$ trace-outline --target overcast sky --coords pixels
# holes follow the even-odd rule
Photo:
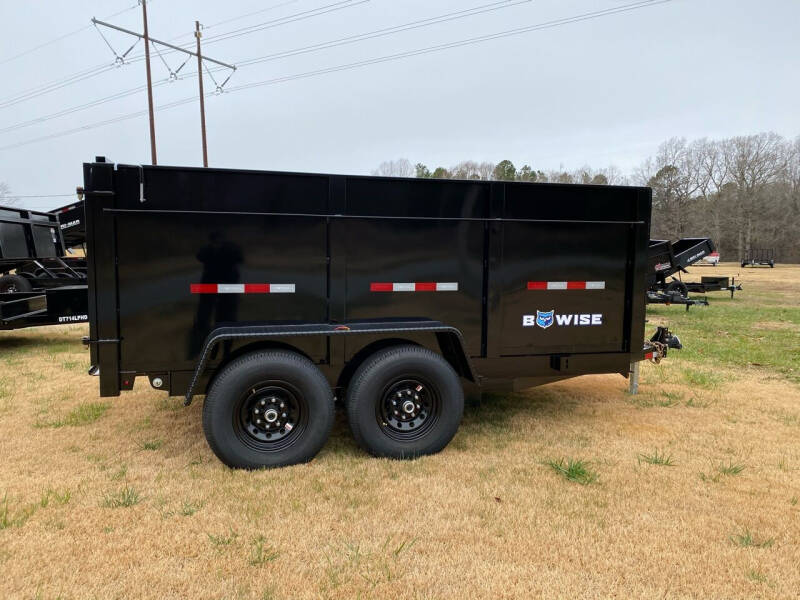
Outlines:
[[[772,130],[791,138],[800,134],[800,3],[796,0],[675,0],[637,10],[377,64],[216,95],[206,100],[210,166],[365,174],[387,159],[401,158],[447,168],[464,159],[496,161],[506,158],[538,169],[617,166],[628,171],[671,136],[722,137]],[[41,95],[37,88],[114,62],[114,54],[93,26],[16,58],[17,54],[86,26],[92,16],[109,21],[141,31],[141,11],[134,0],[75,0],[69,1],[2,2],[0,52],[0,178],[16,196],[71,193],[82,181],[81,163],[101,154],[116,162],[148,164],[150,159],[147,117],[142,116],[33,143],[22,143],[147,109],[143,91],[89,108],[16,129],[7,128],[144,85],[144,63],[140,60]],[[191,44],[195,18],[205,24],[206,54],[237,65],[247,60],[491,4],[500,9],[364,41],[239,68],[225,87],[229,88],[339,66],[630,4],[634,0],[509,0],[361,0],[227,1],[152,0],[148,5],[151,37]],[[159,164],[200,166],[199,104],[195,101],[155,113]],[[196,64],[192,59],[181,72],[190,76],[154,88],[156,106],[197,95]],[[330,12],[216,42],[212,37],[308,11]],[[70,202],[70,198],[21,199],[21,204],[43,210]],[[112,48],[121,55],[134,40],[128,35],[104,30]],[[170,73],[155,53],[152,57],[154,83],[164,81]],[[163,54],[173,71],[184,61],[176,54]],[[35,97],[9,105],[30,89]],[[142,55],[141,42],[128,56]],[[207,92],[216,87],[206,75]],[[219,84],[228,75],[215,72]]]

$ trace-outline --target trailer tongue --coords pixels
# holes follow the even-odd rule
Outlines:
[[[363,449],[380,456],[409,457],[440,451],[455,434],[463,408],[463,384],[507,391],[591,373],[629,374],[631,362],[660,359],[681,343],[664,329],[645,342],[645,290],[647,286],[651,193],[647,188],[388,178],[184,168],[114,165],[100,159],[84,166],[88,260],[91,359],[100,372],[100,395],[114,396],[133,387],[136,376],[146,376],[153,387],[190,400],[204,393],[203,427],[211,448],[226,465],[249,468],[291,464],[311,459],[324,444],[331,426],[334,397],[344,399],[352,432]]]

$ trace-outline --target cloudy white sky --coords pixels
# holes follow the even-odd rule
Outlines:
[[[673,0],[645,8],[397,60],[216,95],[207,102],[210,166],[364,174],[384,160],[403,157],[435,167],[452,165],[463,159],[498,161],[504,158],[541,169],[615,165],[627,171],[654,152],[659,142],[671,136],[720,137],[771,130],[792,138],[800,133],[800,2],[793,0]],[[141,59],[42,94],[40,88],[113,63],[114,55],[92,26],[28,53],[29,49],[85,27],[92,15],[126,27],[141,30],[141,11],[134,0],[73,0],[69,1],[3,2],[0,8],[0,179],[18,196],[71,193],[81,182],[81,163],[101,154],[124,164],[150,162],[147,117],[140,116],[62,136],[56,135],[146,109],[144,91],[55,118],[27,122],[143,86],[146,77]],[[191,44],[195,18],[204,23],[207,55],[234,63],[478,7],[498,9],[368,40],[241,67],[226,85],[230,88],[359,62],[631,4],[634,0],[469,0],[273,0],[269,1],[153,0],[148,4],[151,37]],[[198,104],[190,102],[155,114],[159,164],[201,165]],[[155,87],[156,106],[197,95],[196,77],[190,76]],[[20,203],[41,210],[67,203],[70,198],[22,198]],[[272,27],[214,42],[213,37],[278,19]],[[128,48],[133,38],[106,30],[107,39],[119,54]],[[154,53],[152,74],[156,83],[166,80],[170,72]],[[173,70],[183,62],[175,53],[163,56]],[[192,60],[180,74],[190,75],[196,68]],[[129,55],[141,55],[141,43]]]

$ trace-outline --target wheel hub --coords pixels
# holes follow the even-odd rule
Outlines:
[[[385,390],[379,409],[378,418],[384,426],[395,432],[406,434],[415,433],[429,421],[432,413],[434,393],[427,385],[418,380],[412,379],[406,379],[395,383]]]
[[[283,439],[294,430],[300,418],[300,410],[298,400],[290,390],[271,386],[263,388],[251,390],[244,402],[240,414],[240,427],[248,436],[259,442],[275,442]]]

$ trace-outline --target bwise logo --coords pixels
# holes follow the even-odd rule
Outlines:
[[[537,310],[535,315],[523,315],[522,320],[522,327],[529,327],[538,326],[544,329],[548,328],[555,324],[557,326],[595,326],[603,324],[603,314],[556,314],[554,310],[546,311],[541,311]]]

